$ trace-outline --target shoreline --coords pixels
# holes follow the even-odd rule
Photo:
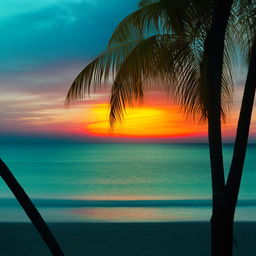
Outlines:
[[[66,256],[72,256],[84,255],[97,256],[143,256],[163,256],[167,255],[178,256],[184,255],[188,256],[201,255],[205,256],[210,255],[210,226],[208,222],[167,222],[165,223],[49,223],[49,226],[63,250]],[[0,222],[0,253],[4,256],[31,256],[35,255],[46,256],[51,255],[31,223],[8,223]],[[256,222],[236,222],[234,230],[235,237],[234,256],[250,256],[255,254],[256,250],[256,245],[255,241],[256,233]]]

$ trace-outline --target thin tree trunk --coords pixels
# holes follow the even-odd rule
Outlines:
[[[38,231],[42,238],[45,242],[52,254],[52,255],[57,256],[64,256],[64,254],[61,249],[51,232],[47,225],[44,221],[40,214],[37,210],[32,202],[24,190],[21,186],[17,181],[11,172],[2,160],[0,158],[0,175],[10,189],[11,190],[18,201],[23,208],[29,218]]]
[[[226,203],[229,207],[229,217],[233,219],[237,203],[240,186],[247,147],[249,134],[252,113],[255,95],[256,83],[256,44],[255,42],[251,55],[247,77],[244,91],[240,113],[239,118],[237,131],[232,160],[228,177],[225,190],[226,199]]]
[[[212,181],[212,194],[213,208],[211,222],[211,235],[212,239],[211,250],[212,256],[232,256],[232,242],[228,234],[231,232],[224,232],[225,236],[222,235],[224,230],[228,231],[228,228],[224,228],[225,217],[222,212],[223,206],[223,197],[225,189],[225,182],[223,161],[221,127],[221,94],[222,74],[223,64],[224,48],[225,34],[233,0],[215,0],[214,5],[215,3],[212,24],[206,39],[204,49],[204,64],[206,64],[205,79],[206,79],[208,102],[207,110],[208,116],[208,132],[210,156]]]
[[[213,16],[213,20],[210,31],[208,33],[205,43],[204,60],[206,67],[206,73],[205,71],[206,80],[208,103],[207,107],[208,117],[208,130],[209,144],[212,179],[213,200],[213,204],[219,204],[219,200],[222,196],[225,188],[225,184],[223,160],[222,147],[221,124],[221,97],[222,75],[224,48],[225,33],[232,3],[232,0],[228,0],[224,1],[220,0],[215,0],[215,10]]]
[[[240,186],[242,175],[248,140],[251,119],[255,95],[256,83],[256,49],[254,48],[251,59],[250,60],[248,73],[245,86],[239,118],[237,131],[232,160],[224,194],[220,201],[220,205],[216,210],[217,217],[212,218],[212,245],[217,254],[215,255],[232,255],[233,249],[233,231],[234,217]]]
[[[212,218],[211,221],[211,239],[212,251],[212,255],[221,256],[227,256],[232,255],[233,249],[233,220],[229,218],[226,218],[226,216],[217,216],[219,217]]]
[[[242,174],[243,168],[246,152],[248,141],[251,118],[253,109],[253,105],[255,96],[256,82],[256,50],[254,46],[254,50],[249,64],[249,68],[245,86],[244,92],[240,114],[239,119],[236,138],[234,148],[233,156],[229,174],[227,181],[226,188],[226,193],[228,193],[230,200],[232,197],[232,206],[235,207],[239,191]]]

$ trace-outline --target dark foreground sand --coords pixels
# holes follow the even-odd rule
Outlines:
[[[100,223],[50,224],[52,230],[67,256],[143,256],[160,256],[164,255],[177,256],[205,256],[209,255],[209,223],[195,223],[185,222],[183,223],[150,223],[116,224]],[[32,256],[50,255],[50,254],[37,233],[31,224],[21,223],[0,223],[0,256]],[[236,223],[235,230],[236,245],[235,246],[235,256],[249,256],[256,255],[256,223],[244,222],[246,223]]]

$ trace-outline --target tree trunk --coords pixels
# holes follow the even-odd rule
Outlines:
[[[217,215],[217,216],[213,214],[211,220],[211,237],[212,251],[212,255],[221,256],[227,256],[232,255],[233,249],[233,219],[228,217]],[[224,209],[220,209],[219,213]]]
[[[211,222],[211,229],[212,255],[225,256],[231,256],[233,252],[233,230],[234,216],[239,192],[243,169],[247,146],[251,119],[255,95],[256,83],[256,79],[255,75],[256,71],[256,47],[254,45],[249,64],[249,68],[245,86],[241,109],[239,117],[238,125],[232,160],[226,185],[223,192],[222,189],[219,185],[221,180],[220,175],[213,174],[213,212]],[[210,125],[211,121],[209,120],[209,143],[211,149],[210,136],[214,131],[210,131]],[[211,119],[210,113],[208,118]],[[220,181],[216,181],[218,177]],[[214,177],[216,178],[214,183]],[[211,153],[214,152],[210,150]]]
[[[232,255],[233,245],[233,229],[234,217],[240,186],[242,175],[248,140],[251,119],[255,95],[256,83],[256,50],[254,45],[250,61],[248,73],[245,86],[239,118],[237,131],[232,160],[223,198],[222,199],[222,204],[216,211],[217,218],[213,213],[211,222],[212,228],[212,247],[214,250],[214,255],[226,256],[227,255]]]
[[[255,95],[256,83],[256,41],[251,54],[248,72],[244,92],[242,102],[237,131],[232,160],[228,177],[226,185],[226,189],[227,199],[232,209],[234,215],[237,202],[240,186],[242,175],[248,140],[252,113]]]
[[[207,36],[204,47],[204,55],[203,60],[205,67],[205,78],[207,89],[207,99],[208,129],[209,146],[211,167],[212,185],[212,193],[213,209],[211,225],[211,231],[212,239],[211,250],[212,256],[221,256],[223,255],[228,256],[232,255],[232,250],[226,250],[227,247],[232,247],[232,242],[228,238],[226,242],[230,244],[223,244],[221,230],[228,230],[223,224],[225,219],[221,212],[225,188],[225,184],[223,160],[222,147],[221,124],[221,92],[224,49],[225,34],[233,0],[214,0],[214,8],[212,24]],[[230,232],[226,232],[228,235]],[[225,251],[225,254],[221,253]]]
[[[21,186],[17,181],[11,172],[1,159],[0,160],[0,175],[10,189],[11,190],[18,201],[23,208],[29,218],[38,231],[42,238],[45,242],[52,254],[52,255],[57,256],[64,256],[64,254],[61,249],[44,220],[43,219],[26,193]]]

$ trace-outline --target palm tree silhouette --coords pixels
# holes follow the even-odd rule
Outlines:
[[[66,100],[66,104],[84,97],[91,87],[113,79],[110,104],[110,121],[111,125],[123,119],[123,111],[128,103],[132,105],[135,100],[142,99],[144,90],[153,88],[156,80],[161,80],[161,86],[157,88],[166,90],[182,107],[187,114],[207,119],[212,180],[212,196],[213,206],[211,222],[211,230],[212,244],[211,251],[213,256],[232,255],[233,245],[233,221],[242,174],[243,166],[247,145],[249,129],[255,89],[255,83],[253,75],[255,71],[255,51],[252,42],[255,37],[247,35],[256,35],[252,30],[255,11],[255,5],[250,0],[246,5],[238,0],[216,0],[212,1],[198,0],[142,0],[139,4],[140,8],[122,21],[115,30],[109,42],[108,49],[91,62],[75,79],[68,93]],[[221,118],[225,118],[225,113],[232,94],[232,55],[235,47],[232,38],[234,31],[241,41],[249,43],[245,49],[249,49],[249,70],[242,103],[232,161],[227,181],[225,183],[222,148]],[[246,19],[248,12],[252,14]],[[246,21],[241,23],[241,19]]]

